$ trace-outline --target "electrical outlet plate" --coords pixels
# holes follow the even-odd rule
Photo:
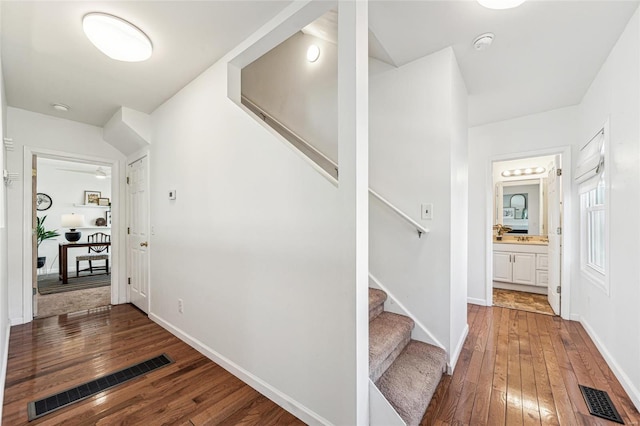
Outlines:
[[[169,198],[169,200],[176,200],[176,190],[169,190],[168,194]]]
[[[433,219],[433,204],[431,203],[422,203],[421,206],[421,218],[425,220],[429,220]]]

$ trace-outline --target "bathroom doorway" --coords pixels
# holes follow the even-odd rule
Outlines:
[[[491,246],[492,280],[489,284],[494,305],[535,312],[561,315],[561,293],[562,213],[563,209],[562,190],[562,153],[549,155],[533,156],[496,161],[492,163],[493,200],[492,213],[493,232]]]

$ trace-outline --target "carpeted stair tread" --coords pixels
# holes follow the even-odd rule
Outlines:
[[[372,288],[369,288],[369,321],[371,321],[376,317],[383,311],[384,307],[384,303],[387,298],[387,295],[384,291]]]
[[[439,383],[446,365],[446,354],[443,349],[421,342],[411,340],[402,352],[375,384],[408,426],[419,425],[422,419]]]
[[[414,321],[408,317],[384,311],[370,322],[369,327],[369,376],[372,381],[377,381],[402,351],[410,340],[411,336],[411,331],[414,326]]]

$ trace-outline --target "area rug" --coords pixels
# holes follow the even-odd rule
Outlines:
[[[38,275],[38,291],[40,295],[45,295],[101,287],[110,285],[111,281],[111,276],[105,274],[82,276],[78,278],[70,277],[67,284],[62,284],[62,281],[58,279],[58,274]]]
[[[493,305],[500,307],[525,311],[549,315],[555,315],[551,307],[547,301],[547,296],[537,294],[493,288]]]

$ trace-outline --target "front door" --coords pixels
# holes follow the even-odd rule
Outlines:
[[[554,164],[550,168],[548,176],[548,237],[549,241],[548,246],[548,300],[554,312],[560,316],[561,282],[561,257],[562,235],[561,175],[557,172],[560,168],[560,156],[556,154]]]
[[[128,277],[131,303],[132,303],[147,314],[149,310],[149,254],[148,250],[149,232],[148,197],[147,156],[133,162],[128,165],[128,227]]]

